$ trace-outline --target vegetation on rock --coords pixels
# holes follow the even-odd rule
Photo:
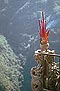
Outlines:
[[[8,43],[6,39],[3,35],[0,35],[0,91],[20,91],[20,88],[22,85],[21,81],[23,80],[23,74],[22,76],[21,72],[23,69],[23,67],[21,65],[21,60],[16,56]],[[17,80],[20,79],[22,80]]]

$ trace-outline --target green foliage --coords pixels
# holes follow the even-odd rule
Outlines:
[[[0,91],[5,91],[4,89],[6,89],[6,91],[12,91],[13,90],[13,91],[20,91],[19,86],[18,84],[20,83],[18,82],[18,76],[19,76],[19,74],[21,74],[21,72],[19,72],[19,70],[21,66],[21,60],[19,60],[19,58],[14,53],[10,46],[7,42],[4,36],[0,35],[0,82],[1,84],[0,84]],[[20,64],[18,64],[19,62]],[[14,90],[15,89],[15,90]]]

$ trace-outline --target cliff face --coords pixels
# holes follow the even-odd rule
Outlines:
[[[0,35],[0,91],[20,91],[20,87],[22,86],[22,83],[21,83],[23,79],[23,75],[20,73],[23,71],[23,67],[21,65],[21,60],[19,60],[19,59],[14,53],[10,46],[7,42],[6,38],[4,36]]]

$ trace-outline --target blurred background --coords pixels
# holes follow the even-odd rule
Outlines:
[[[50,47],[51,51],[53,49],[55,49],[56,53],[60,53],[60,0],[0,0],[0,34],[4,35],[5,36],[7,40],[14,52],[18,57],[20,57],[21,60],[24,60],[25,63],[23,75],[24,75],[24,82],[23,80],[21,91],[31,91],[31,78],[30,71],[31,67],[35,66],[36,65],[37,65],[34,60],[34,51],[40,48],[39,39],[39,32],[38,19],[41,19],[41,12],[44,11],[45,13],[45,18],[47,23],[47,27],[45,28],[50,29],[50,35],[49,39]]]

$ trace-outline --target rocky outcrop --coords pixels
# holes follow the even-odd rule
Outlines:
[[[20,86],[21,88],[22,84],[21,82],[23,81],[23,76],[21,72],[23,71],[23,68],[21,64],[21,60],[16,56],[8,43],[5,37],[1,35],[0,36],[0,91],[20,91]]]

